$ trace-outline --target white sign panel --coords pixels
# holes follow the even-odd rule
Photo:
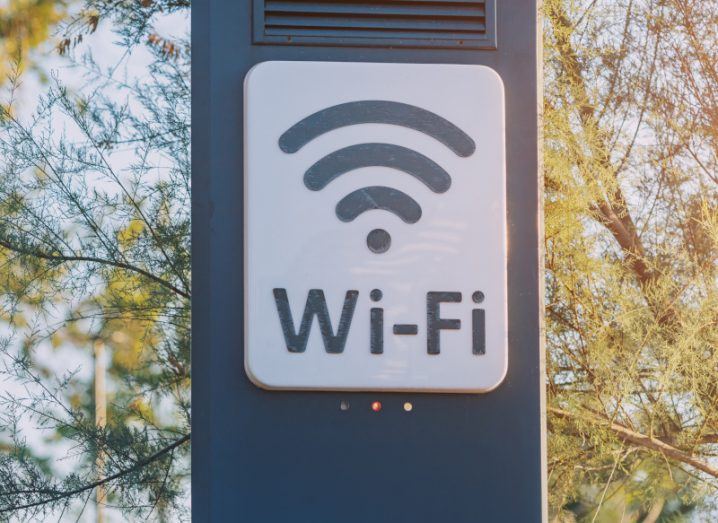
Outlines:
[[[245,369],[257,386],[269,389],[360,390],[451,392],[486,392],[501,384],[507,369],[505,160],[503,84],[496,72],[484,66],[307,62],[265,62],[254,67],[245,79]]]

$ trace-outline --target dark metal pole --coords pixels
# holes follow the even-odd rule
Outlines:
[[[398,42],[392,38],[390,16],[381,38],[367,40],[359,27],[350,35],[318,42],[310,36],[288,36],[282,32],[283,14],[270,9],[289,9],[312,3],[239,0],[195,0],[192,19],[193,91],[193,205],[192,508],[194,521],[357,523],[374,522],[537,522],[546,520],[543,364],[541,337],[540,189],[538,132],[540,31],[535,0],[509,1],[486,2],[488,30],[476,37],[422,40],[422,32]],[[281,392],[260,390],[249,381],[243,369],[243,77],[253,65],[266,60],[292,60],[483,64],[499,72],[505,85],[507,151],[509,368],[506,381],[494,391],[483,395],[449,395],[386,393]],[[375,6],[380,3],[336,2],[340,8]],[[460,7],[439,0],[425,3],[438,10]],[[460,2],[468,10],[484,2]],[[404,403],[411,404],[411,415],[402,415]],[[380,412],[371,409],[374,401],[382,402]],[[341,410],[348,400],[352,406],[350,413]]]

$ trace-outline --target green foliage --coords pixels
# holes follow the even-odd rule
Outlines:
[[[3,330],[0,377],[9,386],[0,397],[0,481],[0,517],[35,520],[82,512],[96,489],[106,492],[106,503],[119,507],[126,518],[141,517],[175,521],[187,518],[190,412],[189,399],[190,307],[190,102],[188,41],[158,37],[154,24],[168,13],[188,9],[187,2],[90,2],[64,25],[59,50],[83,78],[82,88],[72,89],[53,76],[32,114],[14,106],[19,77],[9,88],[0,117],[0,315],[9,328]],[[94,63],[81,38],[105,27],[115,28],[126,51],[121,62],[107,69]],[[98,421],[94,394],[93,355],[107,351],[107,422]],[[71,460],[71,473],[63,472],[26,438],[38,429],[54,456]],[[135,78],[116,74],[139,51],[151,54],[151,65]]]
[[[65,11],[65,2],[54,0],[9,0],[0,5],[0,84],[4,83],[7,77],[17,74],[16,68],[18,64],[26,64],[29,60],[29,52],[47,41],[51,31],[63,18]]]
[[[591,1],[548,0],[544,2],[545,20],[545,161],[546,315],[549,385],[549,488],[551,512],[557,521],[678,521],[695,506],[710,504],[718,472],[712,461],[718,439],[718,397],[716,393],[718,296],[717,275],[718,239],[717,129],[710,118],[716,113],[718,41],[715,37],[718,1],[631,0]]]

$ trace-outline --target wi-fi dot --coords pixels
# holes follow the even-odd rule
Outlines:
[[[295,153],[306,144],[322,134],[347,126],[368,123],[390,124],[410,128],[428,135],[444,144],[460,157],[470,157],[476,149],[475,142],[463,131],[455,125],[437,114],[417,106],[397,102],[380,100],[364,100],[340,104],[323,109],[302,119],[282,134],[279,140],[279,148],[286,153]],[[451,187],[451,177],[440,165],[419,152],[399,145],[384,143],[360,143],[331,152],[310,166],[304,174],[304,185],[313,192],[321,190],[334,179],[348,172],[365,167],[387,167],[407,173],[422,182],[434,193],[444,193]],[[365,212],[372,210],[385,210],[391,212],[407,223],[414,224],[422,217],[422,207],[409,195],[398,189],[380,186],[371,186],[358,189],[341,199],[335,208],[336,215],[342,222],[350,222]],[[387,252],[391,245],[391,236],[385,229],[374,229],[368,234],[366,243],[370,251],[379,254]]]
[[[372,252],[377,253],[384,253],[391,247],[391,237],[389,233],[383,229],[374,229],[367,235],[367,245]]]

